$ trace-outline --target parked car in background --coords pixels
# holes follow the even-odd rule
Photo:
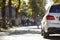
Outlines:
[[[46,12],[46,13],[41,22],[41,31],[42,29],[41,34],[41,36],[42,34],[44,38],[50,37],[49,36],[49,34],[60,34],[60,4],[54,4],[50,6]]]

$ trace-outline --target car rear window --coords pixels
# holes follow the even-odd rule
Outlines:
[[[53,5],[50,9],[50,13],[60,13],[60,5]]]

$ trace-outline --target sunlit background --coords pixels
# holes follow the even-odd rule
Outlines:
[[[3,17],[3,20],[5,22],[5,19],[8,18],[10,22],[11,21],[12,26],[17,26],[17,25],[20,25],[21,21],[23,19],[25,20],[25,19],[29,19],[30,21],[31,19],[35,19],[39,15],[41,21],[43,17],[45,15],[46,10],[48,9],[49,6],[51,6],[53,3],[60,3],[60,0],[0,0],[0,14],[4,16],[2,16]],[[14,20],[12,21],[12,20]],[[13,21],[14,21],[14,22]],[[13,23],[12,23],[13,22]],[[14,25],[13,25],[14,24]]]

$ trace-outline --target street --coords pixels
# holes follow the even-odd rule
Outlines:
[[[7,31],[0,32],[0,40],[60,40],[60,37],[51,37],[48,39],[42,37],[44,36],[41,36],[41,29],[37,29],[37,26],[29,26],[25,27],[21,27],[15,28],[13,30],[13,28]],[[41,27],[40,26],[40,28],[41,28]]]

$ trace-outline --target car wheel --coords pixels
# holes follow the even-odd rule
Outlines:
[[[41,26],[41,36],[43,36],[43,32],[42,25]]]
[[[43,36],[43,30],[41,28],[41,36]]]
[[[48,38],[49,37],[49,33],[44,32],[43,35],[44,38]]]

